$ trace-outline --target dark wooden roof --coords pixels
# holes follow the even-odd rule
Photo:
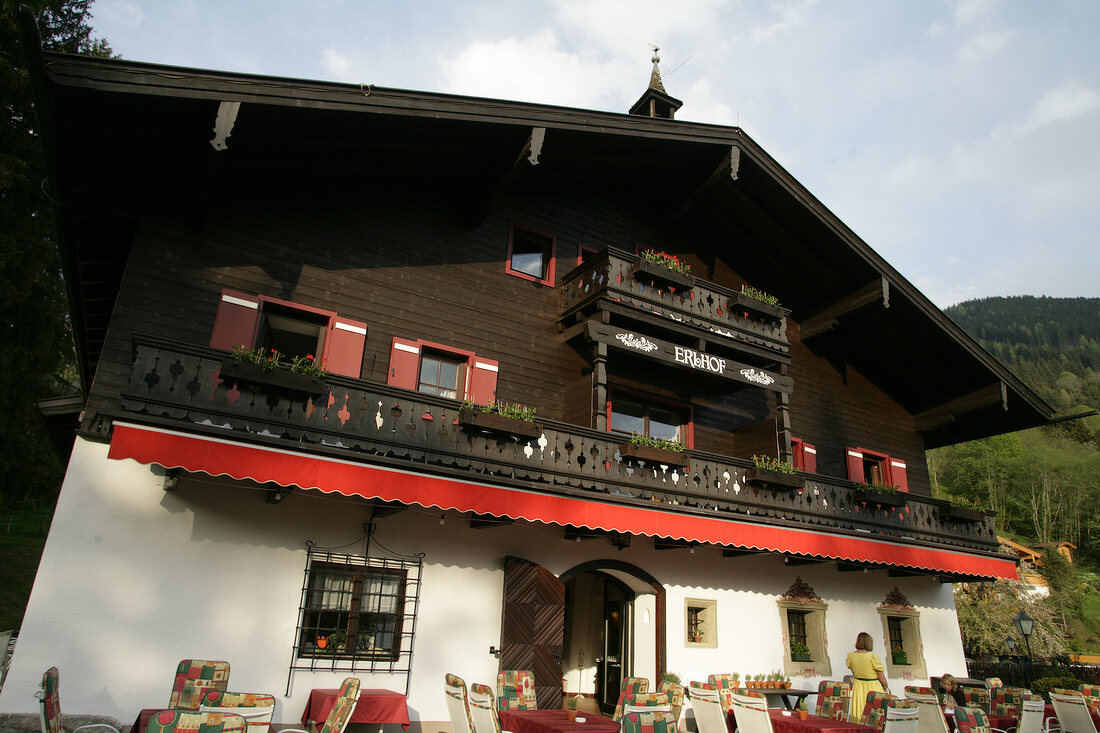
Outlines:
[[[73,316],[85,385],[95,368],[134,231],[144,211],[169,200],[198,217],[213,181],[224,196],[238,186],[308,187],[321,177],[424,192],[473,222],[480,221],[500,190],[527,194],[617,191],[659,211],[687,243],[696,238],[733,250],[727,258],[747,280],[779,297],[797,323],[815,325],[809,347],[842,368],[856,368],[916,416],[929,448],[1047,423],[1053,410],[972,340],[739,128],[551,106],[384,88],[229,73],[46,53],[37,85],[52,195],[57,201],[65,267],[73,298]],[[242,103],[225,152],[215,152],[208,142],[222,100]],[[534,145],[539,164],[527,162]]]

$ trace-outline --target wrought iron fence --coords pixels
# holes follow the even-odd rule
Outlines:
[[[1074,677],[1083,682],[1091,684],[1100,684],[1100,665],[1093,665],[1070,663],[1031,663],[1011,662],[970,662],[968,666],[970,678],[981,679],[999,677],[1005,685],[1030,689],[1035,680],[1046,677],[1060,677],[1065,676]]]

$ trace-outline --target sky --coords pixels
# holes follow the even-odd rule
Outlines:
[[[676,119],[741,127],[848,226],[940,307],[975,298],[1013,295],[1100,296],[1100,6],[1096,0],[677,0],[423,0],[96,0],[92,7],[94,33],[127,60],[287,77],[346,82],[625,112],[648,86],[653,43],[660,46],[660,67],[667,92],[685,103]]]

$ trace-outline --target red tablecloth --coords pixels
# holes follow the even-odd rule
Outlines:
[[[814,715],[808,715],[806,720],[799,719],[796,712],[784,716],[784,710],[778,709],[768,709],[772,721],[773,733],[821,733],[835,731],[842,731],[846,733],[878,733],[877,729],[856,723],[852,723]],[[727,730],[732,733],[736,730],[735,713],[731,710],[727,714]]]
[[[390,723],[400,724],[406,731],[410,726],[406,695],[383,689],[365,689],[360,691],[358,702],[349,721],[355,723],[385,724]],[[303,725],[308,727],[310,721],[317,723],[319,728],[326,721],[339,693],[339,688],[312,689],[301,720]]]
[[[582,723],[569,720],[567,711],[563,709],[549,709],[545,710],[525,710],[499,711],[498,716],[502,729],[516,733],[618,733],[620,727],[618,723],[594,713],[580,713],[580,717],[584,717],[586,721]]]

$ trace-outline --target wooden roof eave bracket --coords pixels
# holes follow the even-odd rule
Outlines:
[[[707,179],[684,197],[683,201],[673,214],[673,219],[678,219],[683,216],[706,191],[721,180],[728,179],[732,182],[738,181],[741,153],[740,148],[731,145],[715,169]]]
[[[838,325],[838,318],[859,309],[875,303],[881,302],[884,308],[889,308],[890,285],[885,276],[881,277],[830,306],[807,318],[801,324],[800,334],[804,340],[818,335]]]
[[[507,189],[524,171],[539,164],[539,159],[545,138],[546,127],[532,127],[531,132],[516,159],[501,181],[499,190]]]
[[[925,432],[945,425],[955,420],[956,415],[991,406],[1000,403],[1002,410],[1008,411],[1008,391],[1007,384],[1001,381],[920,413],[914,416],[915,426],[918,431]]]

